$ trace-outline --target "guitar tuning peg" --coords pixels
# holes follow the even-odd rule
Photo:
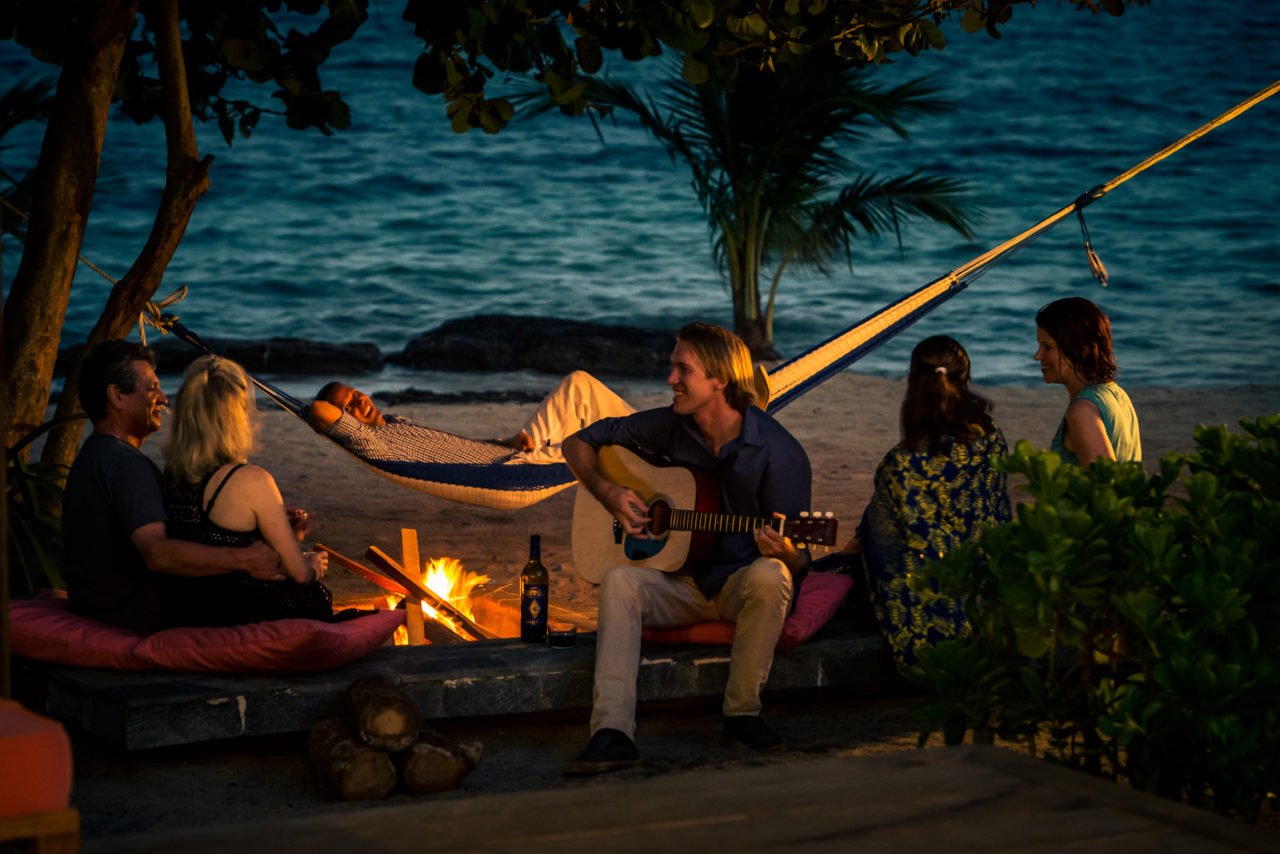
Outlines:
[[[825,517],[829,519],[834,517],[834,515],[833,511],[828,511],[825,513]]]
[[[805,510],[806,511],[800,511],[799,516],[802,518],[806,518],[810,515],[809,511]]]

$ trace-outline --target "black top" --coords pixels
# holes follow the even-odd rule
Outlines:
[[[164,624],[163,596],[154,573],[150,571],[130,538],[135,531],[148,524],[166,521],[161,476],[158,467],[138,449],[114,436],[95,433],[84,443],[69,470],[63,500],[63,543],[61,565],[66,581],[71,608],[78,613],[116,625],[147,632]]]
[[[197,542],[207,545],[230,547],[244,547],[263,538],[257,528],[250,531],[236,531],[224,528],[212,522],[209,516],[220,494],[230,480],[245,464],[241,463],[232,468],[207,503],[203,505],[202,498],[209,482],[220,467],[216,467],[205,474],[198,483],[177,482],[170,478],[165,481],[165,502],[169,517],[168,530],[169,536],[179,539]]]

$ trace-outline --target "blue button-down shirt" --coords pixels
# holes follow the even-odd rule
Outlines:
[[[740,435],[722,447],[718,455],[713,455],[692,417],[679,415],[671,407],[640,412],[624,417],[599,420],[578,433],[576,437],[596,449],[604,445],[619,445],[640,453],[659,456],[684,465],[699,466],[710,470],[721,484],[721,513],[766,517],[777,511],[792,519],[810,507],[812,474],[808,457],[797,440],[773,418],[754,406],[746,408]],[[713,598],[731,574],[760,556],[751,533],[719,533],[710,566],[694,568],[693,576],[703,595]]]

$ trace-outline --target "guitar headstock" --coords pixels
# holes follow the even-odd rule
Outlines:
[[[838,521],[831,512],[822,513],[818,512],[802,511],[799,517],[786,519],[784,534],[797,544],[832,546],[836,543]]]

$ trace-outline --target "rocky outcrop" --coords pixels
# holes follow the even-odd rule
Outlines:
[[[508,315],[484,315],[452,320],[411,340],[402,351],[386,356],[386,362],[414,368],[447,371],[504,371],[530,369],[560,376],[578,368],[609,377],[663,377],[674,340],[674,331],[616,325],[606,325],[566,319]],[[275,338],[260,340],[205,338],[207,345],[219,354],[236,361],[253,373],[308,375],[342,378],[381,370],[385,359],[375,343],[335,343],[294,338]],[[158,370],[161,375],[179,375],[201,352],[187,343],[170,337],[153,337],[149,342],[157,354]],[[60,349],[55,375],[64,377],[77,363],[84,345]]]
[[[413,339],[401,352],[387,356],[387,362],[415,368],[454,371],[482,371],[530,369],[560,375],[579,369],[612,376],[652,377],[664,373],[673,344],[674,331],[625,326],[604,325],[566,319],[505,315],[483,315],[450,321]]]
[[[366,342],[348,343],[331,343],[292,338],[276,338],[257,340],[209,338],[204,341],[214,352],[238,362],[252,373],[319,375],[338,377],[381,370],[384,358],[375,344]],[[156,352],[159,374],[180,374],[187,365],[201,354],[196,348],[182,341],[167,337],[148,341]],[[60,350],[55,369],[55,375],[63,376],[77,364],[84,345],[77,345]]]

